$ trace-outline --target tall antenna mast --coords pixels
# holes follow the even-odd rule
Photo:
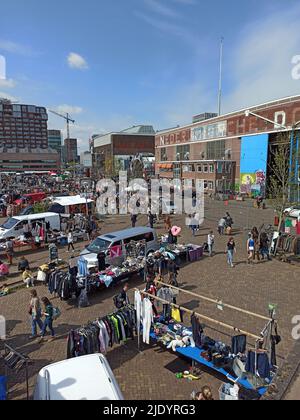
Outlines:
[[[221,115],[222,107],[222,85],[223,67],[223,53],[224,41],[224,37],[221,37],[220,50],[220,59],[219,78],[219,83],[218,102],[218,113],[219,117]]]

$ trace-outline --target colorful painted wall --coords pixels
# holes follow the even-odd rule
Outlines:
[[[240,184],[241,192],[253,197],[260,195],[265,195],[266,189],[266,176],[267,172],[268,150],[269,134],[261,134],[254,136],[246,136],[241,138],[241,175]]]

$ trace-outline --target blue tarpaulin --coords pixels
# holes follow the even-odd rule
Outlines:
[[[0,401],[2,401],[6,400],[7,378],[3,376],[0,376]]]

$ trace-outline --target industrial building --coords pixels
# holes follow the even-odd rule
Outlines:
[[[264,194],[266,190],[270,163],[270,148],[277,146],[280,133],[287,133],[287,138],[291,145],[291,154],[290,165],[291,181],[294,185],[294,191],[299,190],[300,96],[293,96],[259,105],[224,115],[212,117],[208,114],[209,119],[204,119],[200,116],[194,117],[195,123],[185,126],[156,133],[156,175],[164,178],[201,179],[205,181],[205,187],[208,192],[240,191],[251,195]]]

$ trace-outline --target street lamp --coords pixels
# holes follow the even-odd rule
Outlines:
[[[250,115],[254,116],[272,124],[274,124],[274,126],[278,126],[286,130],[289,128],[285,126],[282,124],[277,123],[279,122],[274,121],[259,115],[249,110],[246,110],[245,112],[245,116],[248,117],[250,117]]]

